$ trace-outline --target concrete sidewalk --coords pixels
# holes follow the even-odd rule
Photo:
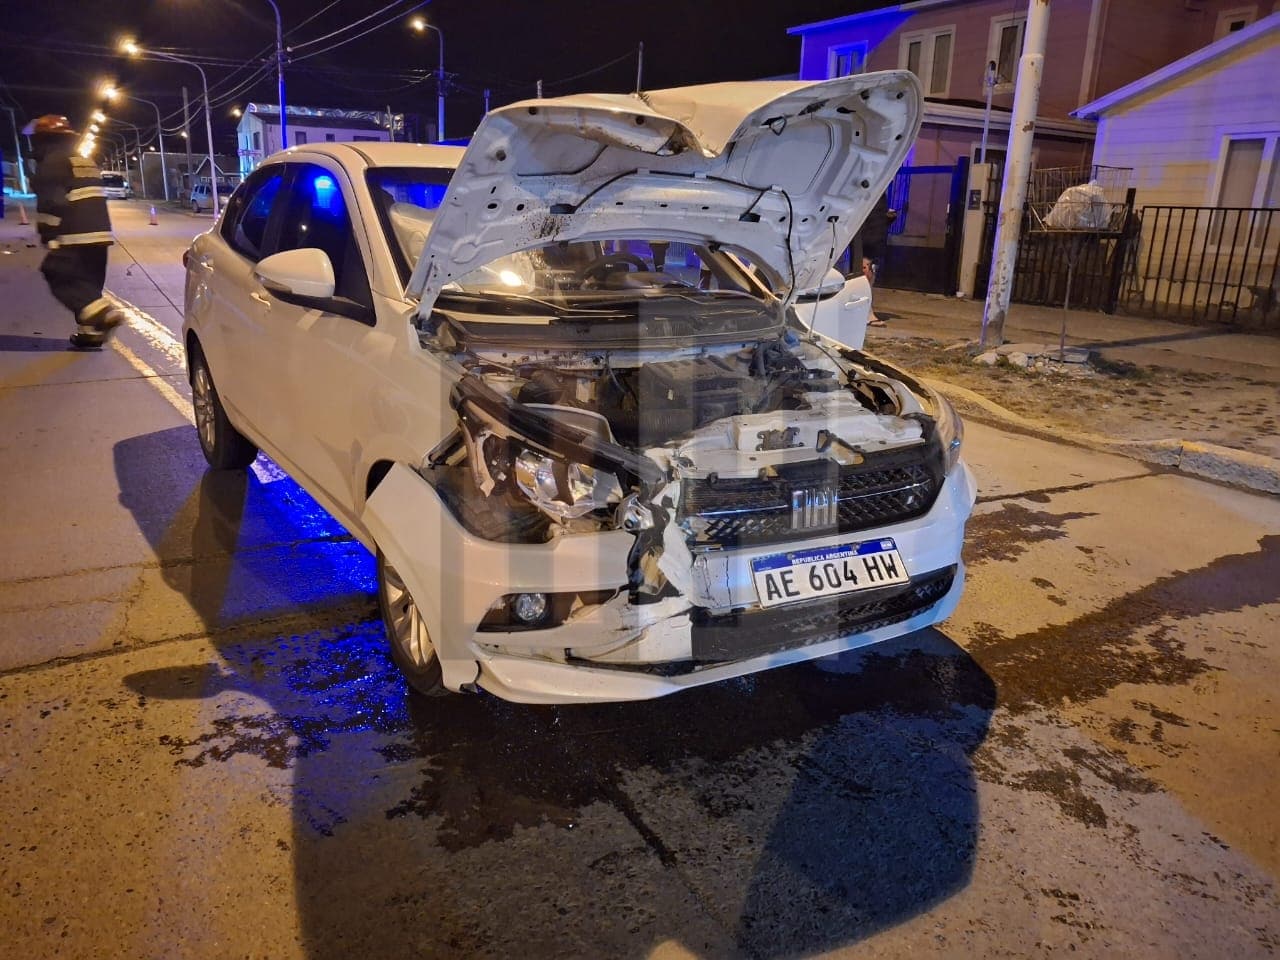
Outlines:
[[[1232,376],[1280,386],[1280,336],[1240,332],[1225,326],[1194,326],[1147,318],[1076,310],[1067,311],[1067,344],[1088,348],[1104,359],[1208,375]],[[1280,459],[1182,436],[1147,440],[1085,432],[1027,418],[982,394],[953,383],[929,380],[932,387],[966,405],[967,413],[1004,426],[1028,430],[1091,448],[1173,468],[1186,473],[1265,493],[1280,494]],[[874,294],[875,310],[888,324],[868,330],[868,349],[874,352],[879,342],[902,338],[922,337],[945,343],[978,339],[981,329],[983,302],[889,289],[877,289]],[[1063,319],[1062,309],[1012,304],[1005,330],[1005,342],[1058,343]]]
[[[1067,311],[1067,344],[1088,347],[1106,359],[1213,374],[1227,374],[1280,384],[1280,330],[1274,335],[1241,332],[1224,325],[1196,326],[1121,314],[1109,315],[1094,311],[1072,310]],[[877,288],[873,297],[876,313],[888,321],[884,328],[872,328],[870,340],[883,336],[922,336],[947,341],[979,339],[984,301]],[[1057,343],[1064,313],[1061,308],[1016,304],[1011,305],[1005,331],[1005,342]]]

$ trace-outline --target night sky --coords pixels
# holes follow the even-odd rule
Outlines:
[[[483,88],[491,88],[494,106],[534,95],[536,80],[543,78],[545,96],[588,91],[627,91],[634,88],[637,44],[645,42],[645,88],[793,74],[798,66],[800,39],[787,36],[786,27],[884,5],[883,0],[650,0],[625,4],[582,0],[530,0],[524,3],[433,0],[419,10],[446,33],[446,66],[455,86],[449,97],[448,134],[465,137],[480,118]],[[268,0],[153,0],[128,4],[62,0],[0,0],[0,102],[18,106],[26,117],[63,112],[80,124],[96,104],[91,92],[100,78],[113,78],[135,95],[157,101],[163,113],[180,110],[183,83],[197,100],[201,83],[195,69],[163,63],[130,61],[113,52],[117,38],[129,34],[145,45],[204,60],[211,87],[215,136],[220,150],[234,150],[234,104],[276,102],[274,72],[252,79],[274,42],[274,21]],[[302,46],[387,6],[386,0],[339,0],[326,10],[329,0],[279,0],[288,45],[300,45],[287,72],[287,101],[297,105],[379,109],[434,115],[435,80],[420,78],[435,68],[438,52],[435,34],[417,36],[405,25],[417,0],[404,0],[359,27],[323,42]],[[139,126],[154,125],[154,110],[137,103],[108,111]],[[337,49],[317,54],[326,46],[394,16],[388,25]],[[233,74],[236,66],[252,59],[256,64]]]

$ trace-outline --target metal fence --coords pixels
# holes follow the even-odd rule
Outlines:
[[[1277,268],[1280,250],[1280,210],[1267,208],[1144,206],[1140,212],[1141,232],[1139,244],[1130,251],[1121,292],[1124,310],[1185,320],[1234,323],[1272,327],[1280,325],[1280,272]]]
[[[1114,313],[1122,294],[1125,265],[1132,261],[1132,249],[1136,240],[1136,218],[1133,211],[1135,191],[1128,187],[1120,204],[1107,204],[1106,228],[1090,230],[1045,229],[1030,200],[1024,207],[1022,229],[1015,264],[1011,292],[1012,302],[1049,306],[1064,306]],[[977,299],[984,295],[988,283],[998,206],[998,201],[989,201],[983,205],[985,212],[981,253],[973,295]]]

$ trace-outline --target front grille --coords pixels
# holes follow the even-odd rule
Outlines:
[[[692,655],[694,662],[707,663],[732,661],[818,643],[904,621],[931,608],[952,589],[957,567],[951,566],[916,578],[906,585],[850,594],[824,601],[802,602],[766,610],[715,616],[702,608],[695,608],[692,615]]]
[[[807,464],[778,475],[758,478],[683,481],[680,516],[689,532],[690,547],[726,547],[777,542],[865,530],[915,518],[929,511],[939,493],[943,475],[935,444],[924,447],[870,456],[860,465],[840,468],[830,461]],[[831,488],[837,497],[835,519],[815,524],[798,523],[793,516],[792,494],[816,487]]]

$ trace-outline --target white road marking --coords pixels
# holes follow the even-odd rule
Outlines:
[[[108,290],[103,293],[112,300],[116,306],[127,314],[130,327],[147,341],[161,353],[176,364],[185,367],[185,351],[179,338],[162,323],[142,310]]]
[[[112,339],[112,346],[141,376],[149,380],[157,390],[187,422],[194,426],[194,415],[189,401],[178,393],[168,382],[164,376],[160,374],[117,339]]]

